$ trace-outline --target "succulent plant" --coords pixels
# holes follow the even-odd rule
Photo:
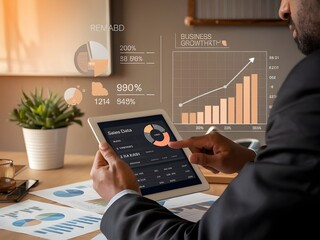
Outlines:
[[[21,99],[21,103],[16,106],[11,113],[10,121],[14,121],[20,126],[24,128],[35,129],[53,129],[66,127],[74,123],[78,124],[82,126],[82,122],[79,118],[85,114],[75,105],[70,106],[60,97],[56,94],[51,93],[53,92],[48,92],[48,96],[46,99],[43,95],[43,90],[39,91],[36,88],[35,91],[28,96],[24,91]]]

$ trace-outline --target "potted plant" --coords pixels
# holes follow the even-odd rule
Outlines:
[[[56,94],[49,92],[47,98],[44,97],[43,90],[39,91],[37,89],[28,96],[24,91],[20,104],[12,110],[10,120],[15,122],[22,127],[25,144],[30,168],[40,170],[60,168],[64,166],[64,159],[67,128],[70,125],[74,123],[78,124],[82,126],[82,122],[79,118],[85,114],[75,105],[70,106],[60,97]]]

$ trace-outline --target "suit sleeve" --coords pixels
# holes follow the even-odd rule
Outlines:
[[[171,239],[196,239],[188,233],[194,234],[194,230],[198,227],[193,223],[178,217],[171,213],[171,212],[154,201],[134,194],[128,194],[123,196],[115,202],[113,204],[107,211],[104,216],[101,223],[101,230],[109,240],[116,239],[168,239],[168,236],[176,236]]]

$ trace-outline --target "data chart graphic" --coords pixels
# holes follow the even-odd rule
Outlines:
[[[84,191],[76,189],[65,189],[67,190],[62,190],[56,191],[53,193],[55,196],[64,198],[75,197],[79,196],[84,194]]]
[[[83,94],[82,93],[79,89],[75,88],[68,88],[64,93],[64,98],[67,104],[70,105],[76,105],[80,104],[83,98]]]
[[[38,215],[37,214],[36,219],[38,219],[42,221],[54,221],[62,219],[66,216],[65,215],[61,213],[45,213],[43,214]]]
[[[13,226],[20,227],[25,227],[37,225],[41,223],[41,221],[36,219],[21,219],[23,220],[18,220],[12,223]]]
[[[206,212],[211,206],[214,202],[215,201],[205,201],[207,202],[202,202],[194,204],[172,208],[169,210],[175,214],[180,214],[184,211],[193,210],[203,211]]]
[[[110,75],[111,71],[110,60],[110,52],[102,44],[95,41],[89,41],[85,44],[80,46],[76,52],[74,58],[75,66],[79,72],[85,75],[92,76],[96,77],[102,75]]]
[[[169,133],[162,127],[160,125],[154,124],[148,124],[144,129],[144,135],[147,140],[151,143],[156,146],[161,147],[167,146],[168,142],[169,144],[170,138]]]
[[[104,213],[107,202],[100,197],[97,192],[93,189],[91,180],[79,182],[72,184],[64,185],[52,188],[45,189],[43,190],[33,191],[32,194],[45,198],[49,199],[67,206],[101,214]]]
[[[263,51],[181,51],[177,52],[173,52],[173,110],[172,114],[174,122],[179,128],[180,131],[201,130],[207,129],[211,125],[219,126],[220,129],[231,130],[250,130],[255,129],[262,130],[266,124],[267,112],[267,52]]]
[[[1,228],[4,229],[15,232],[24,233],[36,237],[47,239],[57,239],[62,240],[75,238],[84,234],[98,230],[100,225],[101,215],[90,211],[85,211],[74,208],[66,207],[31,200],[27,200],[22,202],[2,208],[0,215]]]

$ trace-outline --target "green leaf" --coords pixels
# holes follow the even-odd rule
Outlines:
[[[17,107],[13,109],[10,115],[10,121],[14,121],[17,125],[28,128],[44,129],[48,129],[66,127],[74,123],[82,126],[82,122],[79,118],[83,116],[84,114],[77,106],[73,106],[70,108],[63,98],[53,92],[48,90],[48,96],[46,99],[43,95],[43,88],[39,91],[36,89],[28,95],[22,90],[22,94],[21,103],[17,105]]]

